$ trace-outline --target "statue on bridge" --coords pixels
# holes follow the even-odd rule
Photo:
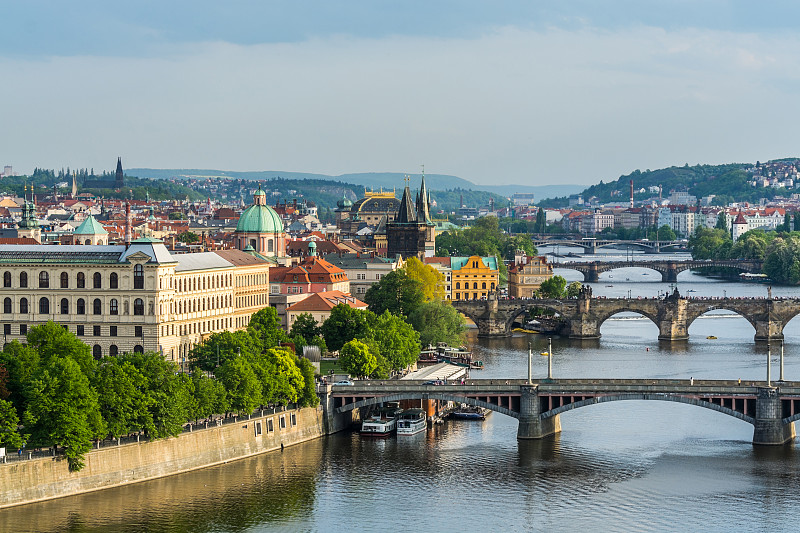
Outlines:
[[[673,300],[677,300],[681,298],[681,296],[677,287],[675,287],[672,293],[667,295],[666,299]]]
[[[588,299],[592,298],[592,287],[588,285],[582,285],[579,291],[578,297],[581,299]]]

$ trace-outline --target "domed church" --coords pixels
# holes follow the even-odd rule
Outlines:
[[[266,194],[259,186],[253,195],[253,205],[244,210],[240,216],[238,224],[234,232],[235,245],[237,249],[244,250],[249,246],[261,255],[272,257],[286,257],[286,236],[283,223],[279,215],[270,207],[266,203]]]

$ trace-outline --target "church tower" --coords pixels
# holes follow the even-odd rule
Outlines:
[[[115,187],[119,189],[124,186],[124,176],[121,161],[121,157],[118,157],[118,159],[115,176]]]
[[[435,255],[435,227],[430,218],[428,194],[423,175],[421,185],[416,197],[416,203],[412,202],[410,190],[406,183],[398,212],[394,220],[386,224],[387,257],[394,258],[398,254],[405,259],[413,256],[422,260],[426,257],[431,257]]]

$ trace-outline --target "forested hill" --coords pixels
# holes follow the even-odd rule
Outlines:
[[[602,182],[587,188],[581,193],[585,201],[594,196],[601,203],[617,201],[628,201],[631,181],[633,179],[635,200],[642,200],[658,195],[649,191],[650,187],[662,186],[662,197],[667,198],[672,190],[686,190],[698,198],[715,194],[713,204],[724,205],[733,201],[745,201],[756,202],[761,198],[772,198],[777,195],[787,195],[786,189],[754,187],[747,182],[753,177],[745,170],[752,168],[754,164],[738,163],[717,165],[704,165],[673,167],[656,170],[635,171],[627,175],[620,176],[617,180],[606,183]],[[546,206],[557,207],[565,206],[569,203],[567,196],[548,200],[543,202]],[[768,165],[774,162],[769,162],[762,165]],[[646,192],[638,192],[643,188]],[[793,161],[784,159],[779,161]]]

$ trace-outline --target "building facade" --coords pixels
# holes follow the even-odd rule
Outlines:
[[[518,298],[531,298],[541,285],[545,281],[553,277],[553,272],[552,266],[547,260],[546,256],[523,256],[512,267],[508,269],[508,296]]]
[[[499,271],[496,256],[490,256],[486,257],[474,256],[468,257],[451,257],[451,276],[452,300],[469,300],[484,299],[488,297],[489,293],[497,291],[499,283]]]

